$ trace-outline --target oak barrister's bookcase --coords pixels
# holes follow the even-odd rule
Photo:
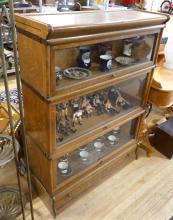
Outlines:
[[[52,14],[38,14],[16,15],[16,22],[18,38],[18,44],[22,84],[28,149],[29,149],[30,168],[32,172],[33,181],[39,194],[55,216],[68,202],[88,188],[95,185],[110,173],[120,169],[121,165],[133,160],[139,137],[141,123],[145,110],[149,90],[155,65],[159,45],[163,29],[168,19],[166,15],[141,11],[128,10],[116,12],[107,11],[62,13]],[[91,75],[81,80],[68,78],[60,71],[72,67],[77,67],[82,45],[90,49],[89,58],[91,62]],[[99,57],[101,53],[109,53],[112,57],[112,68],[107,72],[101,72],[99,68]],[[58,79],[55,73],[57,67],[62,75]]]

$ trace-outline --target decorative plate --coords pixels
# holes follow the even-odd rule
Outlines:
[[[15,188],[9,187],[0,187],[0,219],[16,219],[17,216],[22,213],[20,198],[19,190]],[[26,203],[26,199],[22,194],[23,198],[24,206]]]
[[[90,71],[87,69],[77,67],[74,67],[66,69],[64,71],[64,76],[72,79],[77,79],[79,80],[84,79],[90,76],[91,75],[91,71]]]
[[[0,135],[0,167],[5,165],[9,162],[14,158],[14,154],[13,147],[12,138],[10,136],[4,135]],[[17,152],[19,151],[19,144],[16,139],[15,142],[16,140],[16,144]]]
[[[129,65],[135,62],[135,59],[130,57],[120,56],[118,57],[117,58],[116,56],[115,61],[121,64],[122,65]]]
[[[19,101],[18,96],[18,92],[16,88],[15,89],[11,89],[9,93],[10,93],[10,103],[12,104],[17,105]],[[2,92],[0,92],[0,102],[6,102],[7,101],[6,96],[6,92],[4,91]]]

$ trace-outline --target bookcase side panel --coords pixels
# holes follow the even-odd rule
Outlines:
[[[49,95],[50,79],[49,57],[49,49],[46,45],[42,44],[36,40],[22,34],[18,32],[17,36],[18,38],[18,44],[19,56],[20,68],[21,76],[22,80],[30,86],[37,90],[38,92],[47,97]]]
[[[55,120],[52,120],[52,117],[53,113],[51,110],[51,106],[43,100],[29,88],[24,84],[22,84],[23,96],[24,106],[25,112],[24,110],[27,135],[29,135],[41,150],[46,154],[47,152],[52,153],[52,145],[56,143],[52,143],[55,141],[55,129],[52,129],[53,123],[55,123]]]

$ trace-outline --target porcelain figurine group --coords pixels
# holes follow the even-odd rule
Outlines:
[[[82,97],[78,97],[70,101],[65,102],[57,105],[56,107],[57,117],[57,141],[63,141],[65,137],[66,137],[73,133],[77,132],[77,125],[81,125],[83,124],[85,120],[83,119],[92,117],[92,115],[100,115],[106,113],[110,115],[111,116],[113,116],[117,114],[123,109],[127,109],[132,106],[131,105],[123,96],[121,91],[115,87],[112,87],[107,89],[96,92]]]

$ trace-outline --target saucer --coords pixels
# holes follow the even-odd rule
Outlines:
[[[89,155],[89,152],[85,150],[81,150],[83,151],[80,151],[79,156],[80,156],[82,160],[87,160]]]
[[[107,137],[109,141],[114,142],[117,140],[116,136],[112,135],[110,135]]]
[[[94,146],[97,151],[101,151],[104,145],[104,143],[97,141],[95,143],[94,141]]]
[[[115,60],[117,62],[122,65],[129,65],[134,63],[135,61],[135,59],[131,57],[119,56],[120,57],[116,57]]]

